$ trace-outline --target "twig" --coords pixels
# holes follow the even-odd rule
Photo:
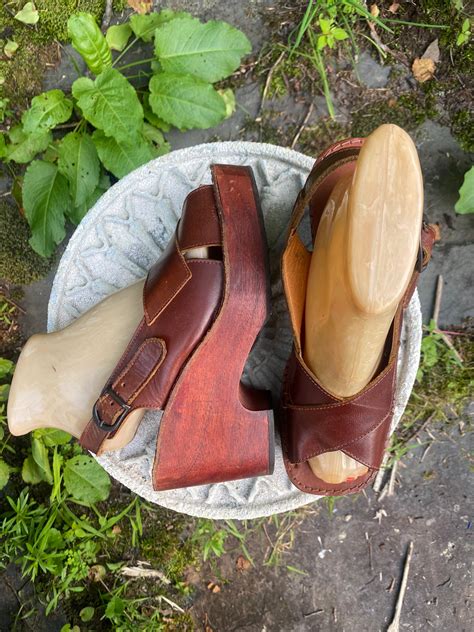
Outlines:
[[[282,51],[277,59],[268,72],[263,91],[260,106],[260,111],[262,110],[264,102],[267,96],[271,80],[274,72],[276,68],[281,62],[284,57],[286,51]]]
[[[292,142],[290,146],[291,150],[292,148],[293,150],[306,126],[313,111],[314,107],[314,103],[312,102],[309,107],[307,113]]]
[[[436,329],[438,326],[438,322],[440,310],[442,296],[443,286],[443,275],[438,275],[436,290],[435,297],[435,302],[433,311],[433,315],[432,317],[435,323]]]
[[[413,552],[413,542],[409,541],[408,550],[406,556],[404,566],[402,579],[396,605],[394,616],[391,623],[387,629],[387,632],[399,632],[402,606],[407,586],[409,570],[411,560]]]
[[[19,305],[14,301],[1,292],[0,293],[0,297],[4,300],[9,303],[19,311],[24,314],[27,312]]]
[[[395,479],[397,471],[398,465],[398,461],[396,460],[392,468],[388,485],[388,491],[387,496],[393,496],[394,492]]]
[[[367,542],[368,547],[369,561],[369,566],[371,571],[373,572],[373,566],[372,551],[370,539],[367,532],[365,532],[365,538]]]
[[[112,18],[113,8],[113,0],[106,0],[106,6],[105,6],[103,18],[101,26],[102,31],[103,31],[108,28],[109,25]]]
[[[381,490],[384,477],[386,473],[386,466],[389,459],[389,456],[387,452],[385,452],[380,468],[377,474],[373,484],[373,489],[376,494]]]
[[[437,284],[435,298],[435,303],[432,318],[435,324],[434,332],[441,336],[442,339],[452,352],[455,357],[460,364],[463,364],[463,360],[461,356],[455,347],[448,335],[443,331],[439,329],[438,322],[440,309],[441,305],[443,286],[443,276],[439,275],[437,280]]]

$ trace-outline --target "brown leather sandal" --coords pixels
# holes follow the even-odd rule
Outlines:
[[[267,265],[267,247],[262,217],[252,172],[248,167],[216,165],[212,168],[213,185],[202,186],[188,195],[175,235],[160,259],[151,269],[146,280],[143,299],[144,317],[94,406],[92,416],[79,441],[89,451],[99,453],[104,440],[112,437],[126,421],[131,412],[138,409],[163,409],[152,476],[154,489],[160,490],[225,481],[268,474],[273,471],[273,416],[269,393],[248,388],[240,382],[245,363],[254,342],[270,311]],[[185,252],[200,247],[208,247],[215,258],[203,259],[185,258]]]
[[[423,224],[418,261],[408,287],[395,315],[386,343],[378,373],[364,389],[352,397],[336,398],[325,390],[304,362],[302,355],[301,336],[306,290],[306,282],[311,256],[296,231],[309,204],[313,239],[316,234],[319,222],[330,193],[340,178],[353,172],[364,139],[350,139],[333,145],[319,157],[296,201],[291,218],[288,240],[282,259],[282,277],[293,329],[294,346],[285,371],[282,395],[282,418],[281,431],[284,460],[288,475],[293,484],[301,490],[312,494],[337,496],[358,492],[372,480],[380,466],[389,438],[393,409],[397,361],[403,313],[415,289],[419,275],[429,262],[433,245],[439,238],[438,226]],[[368,473],[354,480],[339,484],[328,483],[318,478],[307,463],[308,459],[324,453],[341,450],[367,467]]]

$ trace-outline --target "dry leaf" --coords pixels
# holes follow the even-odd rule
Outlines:
[[[430,59],[421,59],[417,58],[413,63],[412,67],[412,71],[415,78],[419,83],[423,83],[429,80],[433,77],[435,69],[435,62]]]
[[[440,56],[440,51],[438,43],[438,39],[435,39],[427,48],[420,59],[431,59],[435,64],[439,62]]]
[[[248,570],[251,566],[251,564],[249,560],[244,557],[244,556],[240,555],[237,559],[236,562],[236,567],[238,571],[244,571]]]
[[[213,582],[210,582],[207,586],[208,590],[209,590],[213,593],[219,593],[221,590],[220,586],[219,586]]]
[[[393,2],[387,10],[393,14],[397,13],[398,10],[400,6],[400,4],[396,2]]]
[[[370,8],[370,12],[373,17],[378,18],[380,14],[380,11],[377,5],[378,4],[372,4]]]
[[[152,6],[152,0],[127,0],[128,5],[138,13],[143,14],[147,13],[151,10]]]

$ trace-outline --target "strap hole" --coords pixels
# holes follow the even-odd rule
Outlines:
[[[121,385],[121,387],[125,387],[126,386],[125,382],[122,382]]]

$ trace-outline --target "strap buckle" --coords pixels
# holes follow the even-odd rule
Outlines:
[[[100,419],[98,411],[98,399],[94,404],[92,412],[92,418],[96,426],[101,430],[110,433],[117,430],[131,409],[131,406],[125,402],[122,398],[113,391],[111,387],[108,387],[102,392],[101,397],[106,396],[110,396],[118,405],[118,406],[123,409],[113,424],[109,424]]]

